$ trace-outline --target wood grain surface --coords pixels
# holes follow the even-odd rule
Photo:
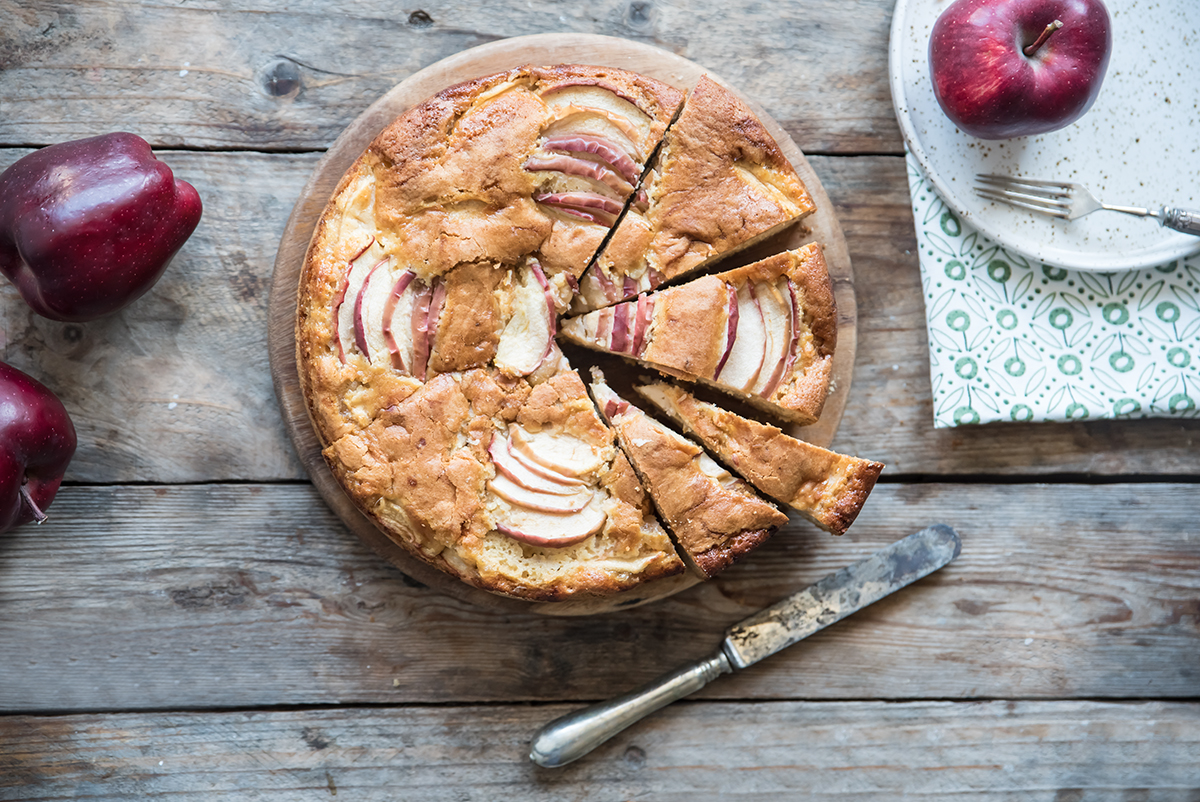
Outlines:
[[[37,146],[118,129],[139,132],[205,200],[205,218],[158,285],[128,310],[91,324],[60,324],[33,316],[6,282],[0,282],[0,357],[44,381],[63,397],[80,433],[80,446],[47,524],[0,534],[0,800],[531,799],[691,800],[714,798],[1113,802],[1200,801],[1200,420],[1110,421],[933,429],[922,291],[902,147],[887,88],[886,55],[892,0],[782,0],[773,4],[651,0],[446,2],[400,7],[381,0],[148,4],[125,0],[0,0],[0,170]],[[715,72],[762,105],[800,147],[830,198],[854,265],[858,344],[852,394],[832,445],[888,465],[856,525],[838,540],[797,521],[769,542],[754,563],[649,606],[577,620],[485,609],[439,593],[384,563],[348,530],[309,481],[274,395],[267,356],[270,283],[289,213],[336,136],[391,87],[439,60],[488,41],[552,31],[613,35],[662,48]],[[963,555],[944,571],[640,724],[582,761],[559,771],[538,770],[524,758],[532,731],[564,711],[618,693],[709,652],[727,624],[896,538],[936,521],[954,525],[964,537]]]
[[[352,120],[399,82],[428,65],[477,45],[534,33],[604,34],[649,44],[703,64],[764,105],[806,152],[900,153],[902,146],[886,80],[887,42],[893,0],[809,0],[803,3],[732,6],[707,2],[674,5],[650,0],[601,0],[580,5],[540,0],[486,4],[462,0],[403,6],[382,0],[337,4],[309,0],[281,5],[263,0],[145,5],[129,0],[0,0],[0,14],[7,24],[0,31],[0,144],[39,145],[120,129],[137,131],[158,147],[276,151],[325,150]]]
[[[67,477],[70,482],[171,482],[307,480],[307,475],[290,442],[272,386],[267,353],[268,298],[276,253],[290,212],[320,158],[319,154],[203,153],[169,150],[158,155],[201,192],[207,208],[200,225],[157,285],[132,308],[92,323],[62,324],[32,314],[7,282],[0,283],[3,360],[35,375],[61,395],[83,437]],[[903,159],[883,156],[809,158],[829,195],[845,235],[856,278],[858,350],[852,392],[833,444],[838,450],[885,462],[884,482],[923,476],[1006,476],[1011,477],[1200,475],[1200,420],[1097,421],[1056,424],[1013,424],[934,430],[923,304]],[[0,170],[30,151],[0,149]]]
[[[359,708],[195,714],[184,713],[12,718],[0,733],[0,800],[84,799],[94,802],[155,798],[273,802],[308,800],[557,800],[687,802],[697,799],[791,799],[892,801],[901,798],[994,802],[1039,799],[1067,802],[1192,801],[1200,795],[1194,757],[1200,746],[1200,724],[1191,705],[1155,702],[1141,703],[997,701],[965,704],[846,702],[676,704],[637,725],[580,761],[558,770],[539,769],[526,760],[529,738],[542,723],[572,709],[566,706],[433,707],[402,710]]]
[[[625,691],[713,650],[730,624],[911,532],[938,521],[953,525],[963,538],[963,553],[952,565],[763,663],[709,685],[701,699],[906,699],[1200,697],[1200,666],[1193,658],[1200,625],[1200,558],[1193,510],[1171,502],[1194,491],[1187,485],[887,485],[877,488],[850,533],[836,539],[798,521],[715,580],[649,606],[585,619],[561,619],[529,614],[498,614],[424,587],[387,566],[349,534],[308,485],[67,488],[44,525],[0,536],[0,639],[6,649],[0,711],[173,709],[352,703],[378,704],[594,700]]]

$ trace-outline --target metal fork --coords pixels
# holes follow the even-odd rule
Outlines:
[[[1099,210],[1114,211],[1144,217],[1154,217],[1163,226],[1200,237],[1200,212],[1165,206],[1157,209],[1112,205],[1102,203],[1080,184],[992,174],[977,174],[975,192],[980,197],[1065,220],[1073,220]]]

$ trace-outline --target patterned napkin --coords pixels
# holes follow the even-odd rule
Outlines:
[[[926,180],[914,158],[908,154],[908,174],[913,205],[928,331],[935,428],[1003,421],[1065,421],[1200,416],[1200,255],[1139,271],[1101,273],[1069,271],[1034,262],[997,245],[957,218]]]

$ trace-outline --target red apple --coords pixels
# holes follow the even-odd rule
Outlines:
[[[933,27],[928,51],[935,95],[945,114],[964,132],[983,139],[1002,139],[1039,134],[1065,127],[1081,117],[1095,102],[1108,65],[1112,42],[1108,12],[1100,0],[957,0],[940,15]]]
[[[155,158],[145,140],[127,132],[55,144],[23,157],[0,174],[0,271],[16,286],[23,299],[40,315],[62,321],[88,321],[113,312],[136,300],[160,278],[169,261],[197,227],[203,206],[192,185],[174,178],[171,169]]]
[[[45,509],[51,504],[76,447],[75,429],[62,402],[45,386],[13,367],[0,362],[0,532],[31,521],[40,522],[46,518]]]

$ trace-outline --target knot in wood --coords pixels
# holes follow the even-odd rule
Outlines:
[[[302,78],[298,66],[293,62],[287,59],[279,59],[266,67],[262,79],[262,84],[265,92],[269,95],[275,97],[288,97],[296,95],[301,88]]]

